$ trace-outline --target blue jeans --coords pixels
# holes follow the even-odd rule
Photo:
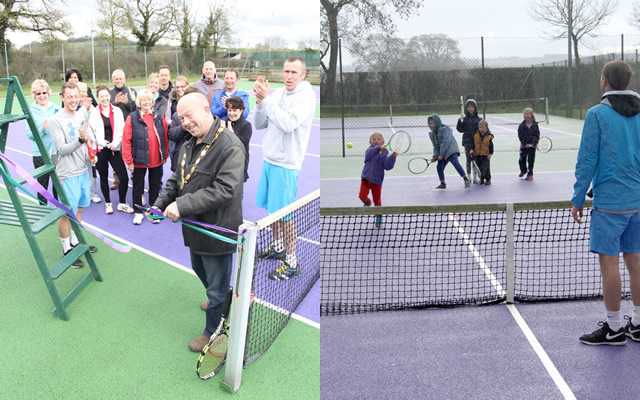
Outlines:
[[[437,165],[437,171],[440,181],[444,181],[445,179],[444,170],[446,166],[449,162],[453,165],[461,177],[463,177],[466,175],[464,169],[460,164],[458,160],[458,154],[454,153],[446,159],[438,160]]]
[[[211,256],[199,255],[190,250],[191,263],[193,270],[200,279],[206,290],[207,296],[210,303],[206,311],[206,323],[204,333],[208,336],[212,335],[215,331],[220,321],[222,309],[231,277],[233,254],[218,256]]]

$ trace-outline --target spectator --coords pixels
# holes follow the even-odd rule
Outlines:
[[[225,104],[228,99],[233,96],[237,96],[241,98],[244,104],[244,110],[242,116],[245,120],[248,117],[250,110],[248,93],[237,89],[236,87],[238,80],[238,74],[237,70],[230,68],[225,72],[224,79],[225,90],[221,90],[215,94],[211,106],[211,111],[213,115],[217,116],[223,120],[227,120],[227,110]]]
[[[194,87],[198,88],[201,93],[206,97],[210,105],[212,103],[214,95],[218,92],[224,89],[224,83],[217,78],[215,64],[211,61],[207,61],[203,64],[202,73],[202,78],[193,84]]]
[[[160,85],[158,91],[160,96],[164,97],[165,99],[169,99],[169,94],[174,87],[171,81],[171,75],[169,67],[167,65],[163,65],[159,67],[158,76],[159,74],[159,83]]]
[[[92,109],[90,113],[89,120],[90,125],[96,137],[96,142],[100,150],[98,154],[98,158],[96,166],[100,175],[100,187],[105,200],[105,214],[113,214],[113,207],[111,202],[108,181],[108,166],[110,163],[112,167],[122,179],[119,183],[118,193],[119,197],[119,201],[116,210],[130,214],[134,212],[133,208],[126,202],[126,196],[128,188],[128,176],[124,162],[120,151],[124,126],[124,121],[121,110],[110,103],[110,96],[109,89],[105,86],[98,86],[97,93],[99,103],[98,107]]]
[[[126,121],[123,133],[122,150],[123,159],[129,171],[133,173],[133,199],[135,215],[132,223],[136,225],[142,224],[143,216],[141,208],[144,191],[144,179],[148,169],[149,175],[148,179],[149,185],[149,204],[153,204],[157,199],[162,183],[163,165],[168,157],[168,141],[167,134],[168,128],[163,116],[153,112],[154,97],[149,89],[142,89],[136,99],[137,110],[131,113]],[[153,223],[158,223],[157,219],[148,218]]]
[[[43,145],[49,156],[53,158],[56,152],[48,127],[48,122],[59,110],[58,106],[49,101],[51,90],[47,82],[41,79],[35,79],[31,86],[31,92],[35,100],[30,109],[34,123],[42,140]],[[40,151],[34,139],[33,133],[27,124],[26,129],[27,137],[33,141],[32,148],[32,155],[34,168],[38,168],[44,165],[44,160]],[[48,189],[49,181],[49,173],[41,176],[36,180],[46,189]],[[42,195],[38,193],[38,197],[43,204],[48,204],[48,200]],[[53,186],[53,194],[56,199],[58,198],[55,186]]]
[[[168,102],[166,98],[159,95],[159,89],[160,85],[159,80],[159,75],[156,73],[152,73],[149,77],[147,82],[147,86],[150,91],[154,97],[154,113],[161,116],[165,115]]]

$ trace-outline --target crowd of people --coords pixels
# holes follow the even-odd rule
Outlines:
[[[60,93],[62,104],[61,108],[50,101],[51,89],[46,81],[37,78],[30,89],[36,102],[30,108],[36,127],[53,161],[71,210],[81,221],[83,208],[103,200],[105,214],[112,214],[117,211],[133,215],[133,225],[140,225],[146,216],[154,224],[159,222],[145,206],[145,176],[148,183],[148,204],[173,221],[184,217],[233,231],[242,224],[243,185],[248,179],[249,147],[254,125],[246,119],[250,113],[249,94],[237,88],[239,73],[231,67],[224,72],[224,80],[219,79],[214,62],[205,61],[201,79],[191,85],[186,77],[178,76],[172,83],[170,68],[164,64],[147,78],[147,86],[137,91],[127,86],[125,72],[119,68],[112,73],[113,87],[97,86],[95,94],[82,81],[81,72],[73,69],[67,73]],[[309,140],[316,106],[316,95],[306,78],[306,64],[300,57],[289,57],[283,65],[283,88],[270,90],[268,80],[259,76],[253,87],[256,102],[254,124],[257,129],[265,129],[262,172],[259,178],[256,205],[271,214],[292,203],[297,195],[297,181]],[[231,274],[232,256],[237,247],[202,232],[183,226],[184,245],[189,248],[192,267],[206,289],[207,301],[201,305],[206,312],[205,330],[187,346],[196,353],[202,349],[217,326]],[[295,253],[296,234],[294,221],[286,217],[273,224],[273,243],[266,249],[259,249],[260,259],[276,259],[278,267],[269,273],[269,278],[276,281],[299,277],[302,270]],[[59,222],[58,231],[65,255],[79,242],[64,216]],[[32,154],[34,167],[43,166],[44,161],[34,142]],[[172,173],[163,185],[163,166],[169,159]],[[117,206],[113,206],[110,189],[119,191]],[[41,185],[48,187],[49,175],[38,178]],[[113,185],[109,185],[109,165],[113,170]],[[84,263],[78,259],[72,266],[79,269]],[[128,203],[129,180],[132,184],[131,197]],[[34,133],[27,128],[27,134],[32,140]],[[102,198],[97,193],[98,182]],[[98,250],[90,246],[91,253]]]

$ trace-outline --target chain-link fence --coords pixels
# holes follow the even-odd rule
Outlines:
[[[52,44],[37,43],[18,49],[10,49],[8,58],[2,61],[5,65],[6,71],[1,70],[0,74],[16,75],[23,84],[32,82],[37,77],[51,82],[62,81],[67,70],[74,68],[82,72],[84,81],[91,85],[95,66],[95,76],[97,81],[111,81],[111,71],[118,69],[124,69],[128,79],[144,78],[157,71],[160,65],[169,65],[173,76],[180,75],[200,75],[204,61],[212,60],[220,71],[232,66],[238,70],[242,78],[253,80],[259,75],[267,75],[271,81],[282,81],[282,67],[286,58],[297,55],[305,60],[309,72],[307,80],[319,85],[319,53],[315,51],[280,51],[233,49],[223,49],[214,54],[212,49],[196,48],[186,49],[161,45],[156,46],[149,50],[131,45],[124,45],[111,48],[104,42],[83,41]]]
[[[431,145],[428,139],[427,116],[434,113],[440,114],[445,124],[450,125],[460,141],[462,135],[456,132],[455,125],[461,113],[461,102],[473,97],[478,103],[479,115],[487,120],[494,135],[495,151],[518,151],[517,127],[522,120],[522,111],[526,106],[534,109],[542,134],[551,138],[554,150],[576,150],[579,145],[583,119],[588,109],[599,102],[601,94],[599,83],[603,65],[610,60],[621,58],[630,63],[635,73],[631,86],[632,90],[640,91],[640,62],[639,58],[640,36],[608,36],[592,39],[579,47],[579,58],[572,58],[570,69],[567,60],[567,40],[551,41],[539,38],[473,38],[451,39],[441,35],[423,35],[409,40],[372,38],[342,49],[342,74],[338,71],[334,91],[323,76],[321,103],[322,156],[361,156],[373,131],[380,131],[388,137],[394,128],[406,130],[413,138],[412,153],[430,155]],[[352,141],[355,150],[345,151],[345,144]]]

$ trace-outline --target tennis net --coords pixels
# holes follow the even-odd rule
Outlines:
[[[254,361],[262,355],[276,339],[289,320],[292,314],[320,277],[319,245],[320,227],[319,221],[320,195],[319,190],[303,198],[280,211],[257,222],[256,256],[253,265],[253,277],[252,290],[255,294],[255,300],[250,308],[244,360],[245,365]],[[290,243],[287,247],[295,250],[300,275],[286,280],[274,280],[268,277],[280,266],[280,260],[271,258],[260,258],[259,254],[271,246],[278,230],[281,230],[283,239],[290,238]]]
[[[321,315],[410,308],[488,304],[509,301],[529,302],[595,298],[601,297],[601,279],[596,255],[589,252],[589,209],[582,225],[575,223],[571,216],[569,202],[548,202],[544,203],[417,207],[401,207],[321,209]],[[624,297],[630,297],[628,274],[621,263]],[[382,224],[376,227],[376,213],[381,215]]]

